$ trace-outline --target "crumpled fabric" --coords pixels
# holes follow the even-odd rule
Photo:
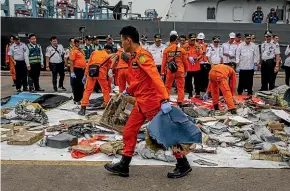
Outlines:
[[[200,129],[179,109],[173,105],[171,113],[165,114],[161,111],[154,117],[147,128],[149,133],[150,137],[157,141],[157,143],[167,148],[171,146],[180,144],[197,143],[202,143],[202,135]]]
[[[33,121],[38,122],[44,124],[48,123],[48,117],[45,113],[42,107],[37,104],[31,102],[26,100],[24,100],[17,104],[15,108],[15,113],[17,116],[17,117],[27,121]]]
[[[105,143],[100,146],[100,150],[101,152],[110,156],[111,155],[122,154],[123,150],[123,148],[124,144],[122,140],[118,141],[111,141],[107,143]]]
[[[138,143],[136,147],[135,152],[144,159],[153,159],[162,161],[167,162],[174,162],[176,161],[175,157],[163,150],[154,151],[152,150],[147,146],[145,141],[141,141],[143,142]]]
[[[101,135],[97,135],[87,140],[81,140],[78,145],[74,146],[71,147],[71,155],[72,157],[77,159],[82,158],[86,156],[95,154],[100,152],[100,146],[94,143],[97,141],[102,139],[106,137],[107,136]]]

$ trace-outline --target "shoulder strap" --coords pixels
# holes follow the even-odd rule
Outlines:
[[[112,58],[109,56],[100,66],[100,68],[107,63],[108,60]]]
[[[176,48],[175,53],[173,59],[174,62],[177,55],[178,45],[176,45]]]

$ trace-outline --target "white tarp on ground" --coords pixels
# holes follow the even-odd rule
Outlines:
[[[58,149],[46,147],[41,147],[36,144],[29,146],[23,146],[9,145],[5,142],[1,142],[1,160],[28,160],[51,161],[109,161],[118,162],[122,156],[108,156],[102,153],[96,154],[79,159],[72,158],[70,152],[68,152],[68,149]],[[200,165],[192,161],[200,159],[208,162],[218,164],[214,167],[223,167],[246,168],[285,168],[290,167],[285,163],[281,162],[277,162],[258,160],[251,160],[251,155],[242,149],[244,148],[235,147],[231,147],[223,148],[219,147],[217,150],[217,154],[191,153],[187,155],[190,163],[192,166],[209,167],[205,165]],[[72,109],[78,107],[71,101],[55,109],[46,112],[49,119],[49,125],[59,124],[59,120],[72,119],[86,119],[83,117],[78,115],[77,112],[79,110],[71,111],[65,111],[60,109]],[[132,159],[132,165],[174,165],[174,163],[168,163],[160,161],[154,160],[143,159],[137,155]],[[96,98],[102,95],[100,94],[93,94],[90,98]],[[62,94],[60,95],[71,96],[71,94]]]

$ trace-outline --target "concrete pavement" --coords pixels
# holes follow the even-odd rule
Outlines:
[[[290,186],[290,171],[286,169],[246,169],[224,168],[194,168],[190,175],[184,178],[173,180],[166,178],[167,172],[173,169],[173,167],[153,166],[132,166],[130,169],[130,178],[124,178],[112,175],[105,171],[103,167],[99,166],[58,166],[42,165],[38,166],[22,165],[2,165],[1,173],[2,177],[1,191],[92,191],[178,191],[194,191],[212,191],[248,191],[252,190],[259,191],[288,191]]]

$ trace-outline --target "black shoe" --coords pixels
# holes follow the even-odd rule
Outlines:
[[[13,87],[17,86],[16,85],[15,82],[12,86]]]
[[[78,101],[74,101],[75,106],[76,105],[80,105],[82,103],[80,101],[76,102]]]
[[[59,92],[58,91],[58,89],[57,88],[53,88],[55,93]]]
[[[111,172],[117,175],[124,177],[129,177],[129,165],[131,161],[132,157],[124,156],[122,156],[122,158],[120,162],[115,164],[106,164],[105,163],[104,168],[110,172]]]
[[[21,89],[19,89],[15,90],[19,93],[21,92]]]
[[[13,80],[13,84],[12,87],[15,87],[16,85],[16,80]]]
[[[59,87],[60,90],[65,91],[67,90],[63,87]]]
[[[26,88],[24,88],[23,91],[28,91],[28,89]]]
[[[185,156],[182,158],[177,159],[177,161],[176,168],[172,171],[174,172],[169,172],[167,175],[168,178],[180,178],[186,176],[190,171],[191,173],[192,169],[189,164],[186,157]]]
[[[190,99],[194,96],[193,95],[192,93],[189,93],[188,99]]]
[[[86,106],[81,106],[81,108],[79,112],[78,113],[79,115],[84,116],[86,111]]]
[[[36,93],[36,91],[32,89],[33,90],[29,90],[30,93]]]
[[[45,90],[41,88],[37,88],[39,89],[36,89],[36,91],[40,92],[44,92]]]
[[[236,109],[232,109],[227,111],[230,112],[232,114],[237,114],[237,113]]]
[[[177,104],[179,108],[182,108],[183,106],[182,102],[178,102]]]
[[[214,110],[219,110],[219,105],[217,104],[215,105],[214,106]]]

